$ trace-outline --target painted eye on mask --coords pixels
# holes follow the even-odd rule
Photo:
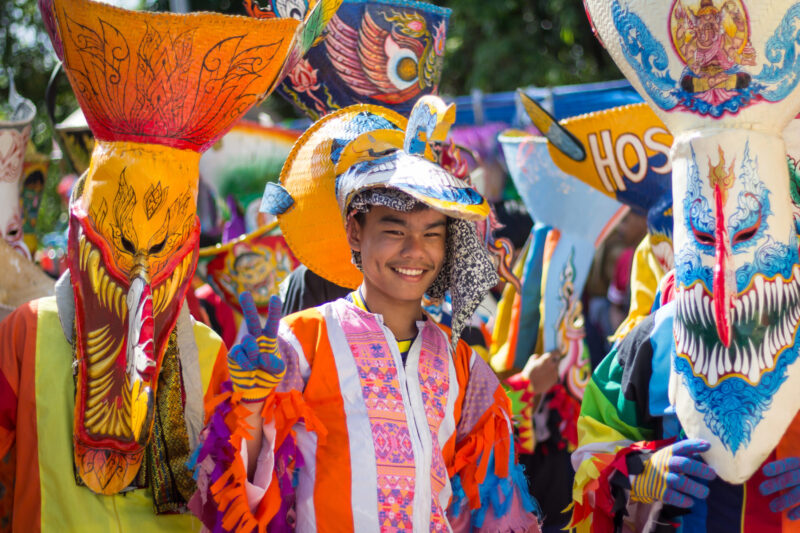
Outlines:
[[[154,245],[150,248],[149,252],[152,256],[153,255],[160,253],[164,249],[166,242],[167,239],[165,235],[165,237],[161,242]]]
[[[387,74],[389,79],[398,89],[403,90],[415,84],[418,77],[418,58],[411,50],[397,46],[393,42],[394,46],[390,46],[391,51],[387,66]]]
[[[134,244],[129,240],[123,236],[121,238],[121,242],[123,249],[127,252],[131,254],[135,254],[136,250]]]
[[[746,193],[745,197],[754,200],[758,206],[758,216],[755,222],[751,225],[737,231],[733,234],[732,243],[734,246],[745,242],[753,238],[758,232],[760,228],[762,220],[762,207],[761,203],[756,196],[750,193]]]
[[[732,241],[734,245],[744,242],[751,239],[757,232],[760,224],[756,224],[748,228],[741,230],[734,234]]]
[[[690,228],[695,239],[698,244],[704,247],[713,247],[715,244],[715,236],[713,231],[707,231],[698,228],[695,224],[699,220],[690,215],[689,218],[689,222]],[[691,212],[700,212],[703,208],[703,204],[700,199],[696,199],[692,205]],[[707,220],[706,225],[711,224]]]
[[[706,232],[699,230],[692,225],[693,234],[698,243],[705,246],[713,246],[715,243],[715,239],[713,233]]]
[[[690,227],[696,241],[703,246],[714,246],[715,242],[715,238],[713,233],[699,229],[695,226],[695,221],[691,216],[689,218]],[[698,199],[693,202],[692,211],[698,208],[702,209],[702,202]]]

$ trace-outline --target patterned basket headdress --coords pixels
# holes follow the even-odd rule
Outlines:
[[[450,9],[412,0],[344,0],[327,26],[325,35],[292,70],[279,86],[276,91],[309,117],[315,120],[332,111],[360,103],[379,105],[407,115],[421,96],[437,93],[442,71],[446,33]],[[306,6],[301,2],[274,0],[264,9],[254,0],[244,0],[249,12],[255,17],[303,17]]]

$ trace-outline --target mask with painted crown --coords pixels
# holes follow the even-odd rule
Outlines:
[[[675,136],[672,149],[675,259],[677,295],[674,331],[676,342],[670,396],[687,436],[709,440],[713,447],[703,456],[725,481],[738,483],[746,481],[773,450],[800,407],[797,330],[800,323],[800,264],[782,130],[800,108],[794,41],[798,38],[798,4],[791,0],[752,1],[736,0],[676,0],[669,2],[634,0],[586,0],[587,10],[601,39],[626,76],[656,111]]]

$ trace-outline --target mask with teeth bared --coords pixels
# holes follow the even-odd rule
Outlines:
[[[800,408],[797,332],[800,316],[800,261],[782,130],[800,109],[800,95],[794,49],[800,30],[796,0],[703,0],[704,12],[715,13],[715,23],[726,31],[717,32],[713,43],[700,43],[695,23],[702,7],[700,0],[649,1],[645,0],[585,0],[588,12],[603,43],[626,76],[660,116],[675,137],[672,148],[676,290],[673,351],[669,395],[686,436],[708,440],[712,448],[702,456],[726,482],[741,483],[749,479],[777,445]]]
[[[674,165],[680,165],[686,179],[674,183],[675,195],[682,200],[675,203],[676,282],[677,288],[675,324],[676,355],[673,366],[681,378],[677,386],[686,385],[697,411],[725,448],[735,457],[753,441],[755,429],[763,422],[797,357],[796,336],[800,314],[799,267],[797,237],[789,194],[775,194],[790,189],[783,145],[778,139],[753,133],[736,138],[728,134],[723,147],[719,138],[698,135],[674,148]]]
[[[252,105],[265,96],[285,67],[289,56],[301,57],[303,41],[295,37],[306,27],[296,20],[260,20],[211,14],[181,15],[127,11],[88,0],[39,0],[45,24],[96,141],[89,168],[76,187],[70,205],[68,257],[75,302],[76,390],[73,429],[75,470],[88,488],[97,493],[114,494],[127,488],[140,470],[154,424],[160,367],[197,262],[200,224],[196,215],[199,155],[216,142]]]

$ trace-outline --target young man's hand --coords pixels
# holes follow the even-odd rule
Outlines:
[[[243,292],[239,297],[248,331],[239,344],[235,345],[228,354],[228,366],[234,390],[241,392],[243,401],[248,402],[262,402],[282,379],[286,370],[284,361],[279,356],[277,344],[277,335],[281,312],[281,299],[275,295],[270,298],[266,326],[261,328],[260,318],[250,292]]]
[[[558,369],[560,356],[559,352],[554,350],[541,355],[535,354],[530,356],[522,372],[522,376],[528,379],[532,387],[535,394],[544,394],[559,381]]]

